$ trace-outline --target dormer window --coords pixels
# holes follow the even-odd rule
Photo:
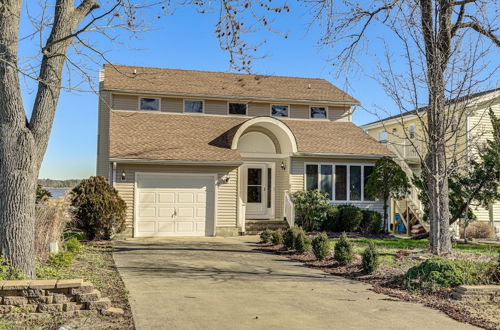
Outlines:
[[[310,118],[313,119],[326,119],[327,117],[327,111],[326,107],[316,106],[311,106],[310,109]]]
[[[152,98],[140,97],[139,100],[139,108],[140,110],[159,111],[160,109],[160,99],[158,98]]]
[[[184,112],[187,113],[203,113],[204,111],[204,102],[200,100],[184,100]]]
[[[232,115],[246,115],[247,113],[247,104],[243,103],[228,103],[228,113]]]
[[[271,108],[271,116],[276,117],[289,117],[289,109],[288,105],[272,105]]]

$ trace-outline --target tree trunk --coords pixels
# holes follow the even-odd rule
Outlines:
[[[0,197],[0,251],[8,263],[21,271],[30,278],[35,278],[35,263],[34,240],[35,230],[34,221],[36,185],[39,165],[32,161],[34,140],[29,130],[13,130],[12,134],[2,128],[0,142]]]
[[[388,199],[386,198],[384,198],[383,206],[384,210],[384,226],[383,231],[384,233],[388,233],[389,232],[388,227],[389,227],[388,214]]]
[[[426,164],[428,168],[427,185],[429,200],[429,214],[431,225],[431,250],[433,254],[441,255],[451,251],[451,243],[449,231],[449,224],[450,216],[449,212],[448,179],[446,156],[446,118],[444,74],[448,64],[450,54],[451,32],[451,17],[454,9],[451,1],[441,1],[439,7],[431,0],[420,0],[421,20],[422,30],[425,47],[427,70],[427,83],[429,94],[429,99],[427,112],[428,128],[428,156]]]

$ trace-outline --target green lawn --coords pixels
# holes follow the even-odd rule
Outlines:
[[[386,239],[354,238],[350,239],[354,246],[354,252],[360,255],[367,246],[369,241],[374,242],[377,247],[380,254],[380,259],[381,263],[393,266],[395,265],[394,256],[395,258],[397,252],[401,250],[406,250],[413,253],[423,252],[428,251],[428,247],[429,243],[428,240],[416,240],[400,238]],[[453,248],[458,251],[470,253],[479,253],[488,256],[496,257],[500,250],[500,244],[472,243],[474,244],[454,244]],[[336,242],[338,239],[334,239]]]

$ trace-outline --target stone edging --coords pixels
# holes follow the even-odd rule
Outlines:
[[[106,315],[113,314],[123,314],[123,310],[111,307],[111,302],[109,298],[101,297],[100,291],[94,288],[93,284],[82,279],[68,279],[64,280],[22,280],[0,281],[0,313],[9,313],[15,311],[16,307],[31,313],[45,313],[74,312],[84,310],[94,310]]]

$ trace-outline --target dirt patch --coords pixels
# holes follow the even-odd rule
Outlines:
[[[373,291],[406,301],[420,303],[428,307],[442,311],[455,320],[487,329],[500,329],[500,304],[486,304],[458,301],[451,298],[452,289],[434,292],[419,290],[408,290],[402,283],[403,277],[408,269],[430,255],[423,253],[417,254],[402,250],[396,253],[392,265],[381,264],[374,274],[367,275],[362,270],[360,256],[356,254],[351,265],[341,266],[331,256],[321,261],[316,260],[313,253],[299,254],[287,251],[280,246],[262,245],[257,250],[265,252],[275,253],[303,263],[309,267],[319,269],[327,273],[360,281],[371,284]],[[454,252],[452,258],[464,257],[463,252]],[[468,259],[474,258],[472,254],[465,254]],[[481,255],[480,259],[490,259]]]

